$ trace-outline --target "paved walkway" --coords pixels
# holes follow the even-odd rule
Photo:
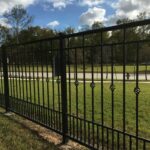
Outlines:
[[[32,77],[37,78],[37,77],[42,78],[42,77],[45,78],[52,78],[52,73],[48,73],[48,74],[45,72],[42,73],[42,72],[35,73],[31,72],[30,73],[28,72],[24,73],[26,72],[21,73],[23,72],[10,72],[8,73],[9,77],[9,78],[18,77],[25,77],[30,78],[28,77],[34,78]],[[95,80],[100,80],[101,78],[101,73],[85,73],[85,79],[90,80],[92,79],[92,75],[94,79]],[[76,73],[78,74],[72,73],[67,73],[67,78],[75,79],[77,75],[77,78],[82,80],[83,78],[84,80],[84,74],[82,73]],[[114,80],[123,80],[123,74],[121,73],[114,73],[113,76]],[[150,80],[150,74],[144,75],[146,74],[139,74],[139,80]],[[112,78],[112,74],[110,73],[106,74],[108,73],[103,73],[103,79],[106,80],[111,80]],[[134,74],[129,74],[129,80],[136,80],[136,75]],[[0,73],[1,77],[3,75],[2,72]],[[127,79],[127,74],[126,76],[126,81]]]

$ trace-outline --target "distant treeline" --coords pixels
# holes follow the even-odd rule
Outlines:
[[[118,30],[105,32],[104,31],[102,37],[100,32],[88,34],[83,36],[81,35],[74,37],[66,38],[64,41],[64,48],[66,52],[66,59],[68,64],[73,64],[75,63],[80,64],[84,63],[89,64],[92,62],[95,64],[100,64],[102,58],[104,64],[116,63],[117,64],[122,64],[124,59],[127,64],[132,64],[136,62],[137,56],[137,51],[139,51],[139,62],[142,63],[146,63],[146,64],[150,63],[150,42],[144,42],[139,44],[135,43],[129,43],[132,41],[150,40],[150,25],[133,28],[127,29],[125,33],[125,40],[123,30]],[[33,17],[30,17],[22,6],[15,6],[10,12],[6,12],[4,15],[7,19],[11,27],[0,26],[0,35],[1,43],[6,46],[18,43],[17,44],[48,38],[58,36],[60,32],[62,32],[65,34],[71,34],[77,31],[74,28],[70,27],[67,28],[62,31],[57,31],[49,28],[43,28],[39,26],[32,26],[31,23]],[[60,47],[59,40],[47,40],[41,42],[25,45],[18,47],[13,47],[8,50],[8,58],[10,63],[18,63],[23,60],[27,64],[33,63],[38,64],[46,64],[48,59],[48,63],[57,61],[59,54]],[[100,22],[94,22],[92,26],[87,25],[82,27],[81,31],[104,28],[105,26]],[[127,18],[125,19],[121,19],[116,22],[117,25],[127,23],[132,21]],[[146,19],[146,13],[142,13],[137,16],[137,20],[142,20]],[[13,17],[17,14],[23,14],[15,17]],[[20,24],[18,26],[18,19]],[[19,55],[20,59],[17,59]],[[22,28],[19,27],[22,25]]]

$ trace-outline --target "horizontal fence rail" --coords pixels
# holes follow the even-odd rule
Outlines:
[[[61,34],[57,37],[19,44],[6,46],[1,47],[0,56],[0,106],[4,107],[8,111],[12,111],[33,121],[55,131],[63,136],[63,143],[70,139],[76,141],[92,149],[120,149],[127,150],[129,149],[146,150],[150,149],[150,103],[149,99],[150,75],[150,20],[145,20],[121,25],[94,30],[76,33],[68,35]]]

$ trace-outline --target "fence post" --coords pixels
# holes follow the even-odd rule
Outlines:
[[[8,76],[8,72],[7,57],[6,50],[4,46],[2,46],[2,56],[3,70],[4,84],[4,90],[5,104],[5,108],[7,113],[9,110],[9,104],[10,106],[9,101],[9,91]]]
[[[67,141],[68,125],[67,110],[67,92],[66,77],[66,59],[64,47],[64,35],[61,33],[59,34],[60,38],[60,63],[61,79],[61,90],[62,106],[62,125],[63,139],[63,143],[66,143]]]

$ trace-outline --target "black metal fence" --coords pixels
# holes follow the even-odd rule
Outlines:
[[[150,149],[150,96],[149,92],[150,86],[150,33],[150,20],[145,20],[121,25],[67,35],[61,34],[57,37],[37,41],[14,45],[1,47],[0,57],[1,61],[0,68],[0,105],[8,111],[12,111],[33,121],[55,131],[63,136],[63,143],[69,138],[93,149],[141,149],[146,150]]]

